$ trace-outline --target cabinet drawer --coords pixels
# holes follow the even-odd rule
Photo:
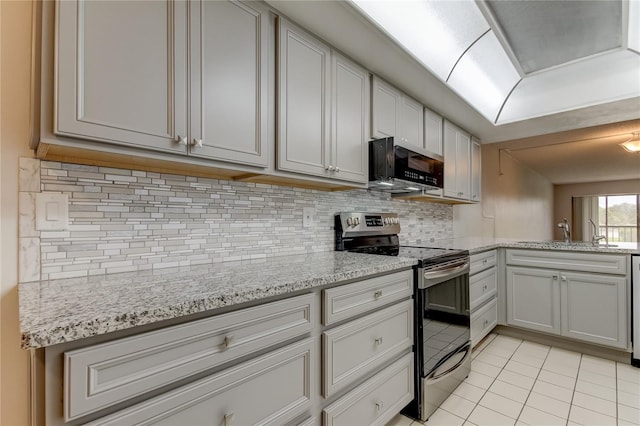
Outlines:
[[[229,361],[301,335],[310,331],[315,320],[314,296],[309,294],[221,315],[84,348],[64,353],[64,420],[69,421],[168,384]]]
[[[470,336],[473,346],[477,345],[497,324],[497,299],[495,299],[479,309],[478,311],[471,314],[471,321]]]
[[[403,357],[326,408],[323,412],[323,426],[384,425],[390,420],[409,402],[413,399],[414,392],[413,363],[413,354],[408,354]]]
[[[372,372],[381,365],[412,346],[413,340],[413,302],[408,300],[333,329],[322,333],[323,355],[323,396],[328,397],[358,379]]]
[[[628,255],[574,252],[531,250],[522,250],[510,249],[506,251],[506,264],[511,265],[525,266],[561,270],[591,272],[623,275],[627,273],[627,263]]]
[[[497,291],[497,271],[495,267],[492,268],[479,273],[470,277],[469,282],[470,310],[472,311],[483,303],[496,295]]]
[[[491,250],[485,252],[474,254],[470,256],[470,270],[469,274],[472,275],[496,265],[497,263],[497,250]]]
[[[329,325],[359,314],[369,311],[394,301],[410,297],[413,293],[413,270],[408,270],[400,272],[329,289],[323,290],[323,325]]]
[[[247,425],[260,424],[283,424],[302,414],[311,407],[311,394],[313,387],[311,370],[315,365],[312,339],[307,339],[184,386],[90,423],[90,425],[107,425],[120,426],[138,424],[182,425],[229,424]]]

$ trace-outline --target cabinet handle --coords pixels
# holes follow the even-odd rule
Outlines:
[[[486,286],[485,284],[483,287],[483,290],[487,290],[488,288],[487,284]]]
[[[224,425],[226,426],[231,425],[234,419],[235,415],[234,413],[229,413],[224,415]]]
[[[555,280],[559,279],[558,278],[558,275],[552,275],[552,279]]]
[[[375,404],[376,410],[378,412],[380,412],[382,409],[384,405],[382,401],[379,402]]]
[[[339,167],[335,167],[335,172],[340,172],[340,171]]]
[[[331,165],[327,166],[325,169],[328,171],[333,171],[336,169]]]
[[[375,339],[375,344],[378,345],[382,345],[383,341],[383,338],[381,337]]]
[[[201,139],[196,139],[194,138],[192,145],[192,146],[200,148],[204,147],[203,146],[203,140]]]
[[[488,261],[488,259],[484,259],[483,262],[483,264],[486,264]]]
[[[486,327],[488,325],[488,321],[489,320],[485,319],[483,325],[483,327]]]
[[[235,340],[235,336],[232,334],[228,334],[230,335],[226,335],[224,338],[223,344],[225,348],[229,348],[233,343]]]
[[[377,299],[378,299],[383,296],[381,295],[383,294],[381,290],[378,290],[374,292],[374,298]]]
[[[177,137],[177,141],[179,145],[187,146],[187,137],[185,136],[183,137],[179,135]]]
[[[565,276],[561,276],[561,281],[565,282],[567,281],[567,277]]]

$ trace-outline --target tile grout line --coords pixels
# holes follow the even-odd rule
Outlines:
[[[527,402],[533,392],[533,388],[534,388],[540,374],[546,361],[549,356],[552,347],[550,345],[547,351],[543,361],[537,374],[534,380],[534,382],[524,402],[520,412],[517,419],[516,418],[516,422],[520,420],[520,416],[521,416],[524,409],[527,405]],[[530,407],[533,408],[535,407]]]

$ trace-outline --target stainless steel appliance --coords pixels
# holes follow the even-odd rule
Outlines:
[[[438,407],[470,372],[471,360],[469,297],[469,251],[421,247],[403,246],[399,243],[400,222],[397,213],[341,213],[335,216],[336,250],[398,256],[416,259],[419,263],[414,269],[414,328],[415,386],[416,394],[414,400],[405,408],[404,413],[418,419],[427,420]]]
[[[393,137],[374,140],[369,142],[369,187],[393,193],[404,193],[443,188],[443,179],[444,165],[443,158],[420,148],[416,146],[403,146],[395,141]]]
[[[640,255],[632,256],[632,298],[633,296],[632,317],[633,345],[632,364],[637,367],[640,367]]]

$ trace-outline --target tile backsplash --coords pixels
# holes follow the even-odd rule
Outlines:
[[[395,200],[385,193],[363,190],[331,192],[252,183],[54,162],[42,161],[40,165],[40,188],[42,192],[55,192],[69,194],[69,225],[66,231],[39,231],[40,279],[51,279],[189,265],[214,262],[260,258],[270,256],[332,251],[334,247],[333,217],[337,211],[363,211],[398,212],[401,220],[401,243],[412,244],[452,237],[452,206],[441,204]],[[314,212],[311,226],[303,228],[303,210],[307,206]]]

